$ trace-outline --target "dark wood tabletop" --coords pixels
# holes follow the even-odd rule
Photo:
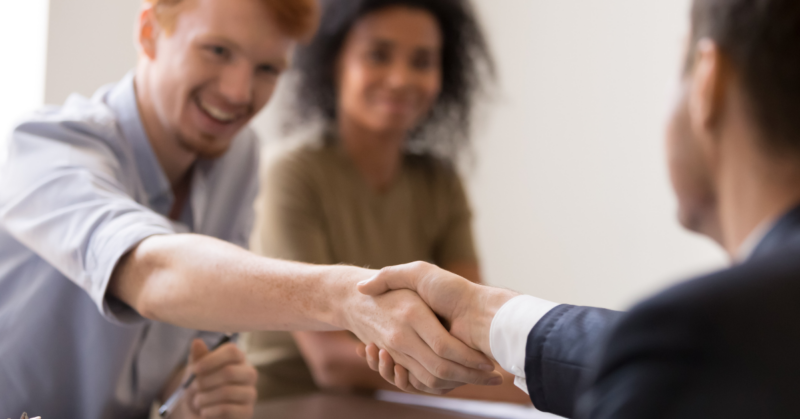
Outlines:
[[[367,397],[348,395],[336,395],[319,393],[309,395],[299,396],[260,403],[256,406],[254,419],[378,419],[478,419],[479,417],[443,410],[399,404],[380,401]]]

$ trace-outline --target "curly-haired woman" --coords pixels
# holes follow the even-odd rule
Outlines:
[[[280,156],[264,173],[254,248],[269,256],[320,264],[344,263],[378,268],[420,260],[429,261],[473,281],[481,281],[471,227],[471,210],[453,161],[468,144],[473,107],[486,79],[493,76],[493,63],[471,6],[466,0],[324,0],[321,27],[315,39],[295,56],[296,94],[292,119],[294,125],[321,121],[326,128],[315,141]],[[314,381],[322,388],[353,389],[391,388],[356,355],[357,340],[346,332],[304,332],[293,334]],[[276,342],[281,335],[262,333],[246,336],[254,362],[263,357],[261,392],[264,397],[303,388],[303,374],[296,365],[303,360],[287,358],[287,348]],[[491,388],[464,388],[454,391],[455,396],[529,403],[526,395],[514,387],[509,375],[504,386]]]

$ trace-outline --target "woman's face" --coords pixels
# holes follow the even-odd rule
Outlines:
[[[338,88],[338,116],[371,131],[388,133],[409,132],[421,123],[438,98],[441,88],[441,60],[442,38],[438,24],[434,16],[424,10],[398,6],[393,6],[372,13],[362,18],[356,23],[345,41],[337,66]]]

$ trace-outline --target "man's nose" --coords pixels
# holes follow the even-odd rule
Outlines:
[[[229,103],[235,105],[250,105],[253,94],[253,78],[254,76],[252,67],[243,63],[234,63],[225,67],[220,82],[220,92]]]

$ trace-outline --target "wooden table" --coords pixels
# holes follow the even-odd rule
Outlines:
[[[379,401],[372,398],[348,395],[335,395],[320,393],[307,395],[265,402],[256,406],[254,419],[418,419],[477,419],[480,417],[448,411]]]

